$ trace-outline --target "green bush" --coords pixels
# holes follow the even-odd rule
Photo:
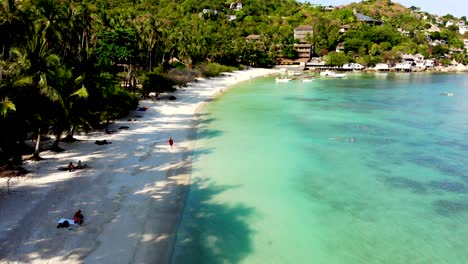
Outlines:
[[[156,69],[154,72],[150,72],[146,74],[143,80],[142,89],[142,91],[143,95],[147,96],[150,92],[155,92],[157,97],[161,92],[171,92],[177,90],[173,87],[176,83],[172,80],[166,77],[166,75],[159,73],[158,73]]]
[[[231,72],[237,70],[237,68],[229,66],[222,65],[217,63],[205,63],[195,66],[196,70],[200,72],[202,76],[207,77],[213,77],[218,76],[223,72]]]
[[[175,68],[170,70],[169,71],[166,76],[169,79],[174,82],[175,85],[182,86],[186,86],[187,83],[194,82],[196,77],[198,76],[198,74],[195,70],[187,69],[188,68],[182,69]]]

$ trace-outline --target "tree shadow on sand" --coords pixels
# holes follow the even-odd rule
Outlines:
[[[175,249],[172,259],[172,263],[238,263],[252,251],[252,245],[251,238],[253,231],[248,224],[248,219],[254,212],[255,209],[242,204],[224,204],[213,201],[213,198],[223,192],[236,187],[234,186],[223,186],[215,185],[204,180],[197,180],[191,184],[190,194],[179,230],[177,237]]]

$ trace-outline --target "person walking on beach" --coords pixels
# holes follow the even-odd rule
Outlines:
[[[173,149],[173,142],[174,144],[172,137],[170,137],[169,142],[168,140],[171,150]]]

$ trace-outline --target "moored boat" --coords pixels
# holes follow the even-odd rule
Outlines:
[[[275,82],[287,82],[291,80],[290,78],[282,77],[278,78],[278,76],[275,80],[277,81]]]
[[[337,73],[333,71],[328,70],[326,71],[320,72],[320,76],[322,76],[332,78],[342,78],[346,77],[346,74],[342,73],[342,74]]]

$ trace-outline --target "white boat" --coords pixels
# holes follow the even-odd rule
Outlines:
[[[332,71],[327,70],[327,71],[320,72],[320,76],[322,76],[332,78],[342,78],[346,77],[346,74],[342,73],[343,74],[334,73],[336,72]]]
[[[287,82],[291,80],[290,78],[286,78],[284,77],[278,78],[278,76],[275,80],[277,81],[275,82]]]
[[[313,78],[304,78],[303,77],[302,82],[311,82],[315,79]]]

